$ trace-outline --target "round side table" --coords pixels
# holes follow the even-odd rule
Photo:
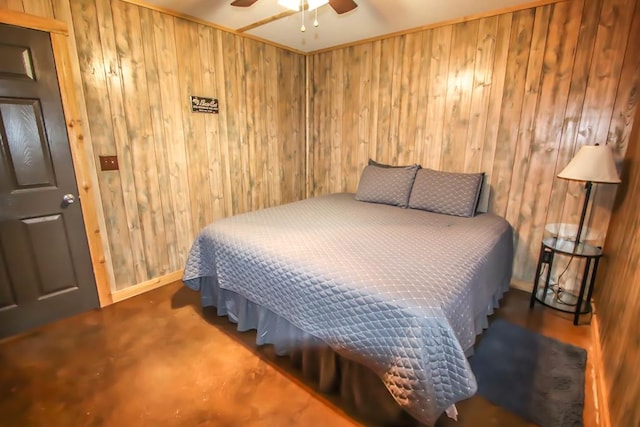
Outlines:
[[[603,254],[602,248],[583,243],[578,243],[554,237],[543,238],[535,276],[534,285],[529,308],[533,308],[536,301],[553,309],[574,314],[573,324],[578,326],[579,315],[591,313],[591,300],[599,261]],[[550,282],[553,263],[556,256],[566,256],[585,259],[585,265],[578,296],[565,292],[560,289],[554,289]],[[546,265],[546,273],[543,278],[542,269]],[[585,300],[585,290],[588,294]]]

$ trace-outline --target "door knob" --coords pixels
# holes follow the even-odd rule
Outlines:
[[[65,194],[62,199],[63,203],[65,206],[75,203],[75,196],[72,194]]]

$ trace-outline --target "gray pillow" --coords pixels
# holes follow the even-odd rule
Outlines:
[[[417,165],[402,167],[395,167],[391,168],[369,165],[364,168],[361,176],[355,198],[360,201],[386,204],[403,207],[407,208],[412,186],[418,169]]]
[[[417,173],[410,197],[409,204],[410,208],[463,217],[471,217],[475,215],[484,176],[484,173],[457,173],[437,171],[430,169],[421,169]]]
[[[416,164],[412,165],[403,165],[401,166],[391,165],[380,163],[377,162],[372,159],[368,159],[368,165],[370,165],[385,168],[402,168],[415,166],[414,167],[420,168],[422,166]]]

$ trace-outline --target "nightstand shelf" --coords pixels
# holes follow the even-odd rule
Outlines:
[[[530,308],[533,308],[536,301],[553,309],[574,314],[574,325],[578,325],[580,315],[591,313],[591,300],[599,261],[602,256],[602,248],[582,243],[576,245],[575,242],[561,239],[554,237],[544,238],[542,243],[534,281],[534,286],[530,302]],[[563,290],[555,284],[551,283],[551,273],[555,256],[565,256],[584,259],[585,265],[578,296],[574,295]],[[542,270],[546,266],[546,274],[542,275]],[[585,300],[585,291],[587,294]]]

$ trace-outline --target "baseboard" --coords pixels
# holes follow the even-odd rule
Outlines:
[[[510,284],[511,288],[531,293],[533,289],[533,286],[531,282],[519,280],[512,280]]]
[[[591,320],[591,330],[592,352],[593,359],[592,364],[594,368],[595,379],[594,383],[596,388],[595,393],[596,401],[597,424],[601,427],[611,427],[609,407],[608,393],[605,380],[605,373],[604,369],[601,345],[598,320],[595,307],[593,307],[594,313]]]
[[[113,303],[118,302],[149,291],[175,282],[181,279],[184,271],[183,269],[176,271],[129,287],[115,291],[112,294]]]

